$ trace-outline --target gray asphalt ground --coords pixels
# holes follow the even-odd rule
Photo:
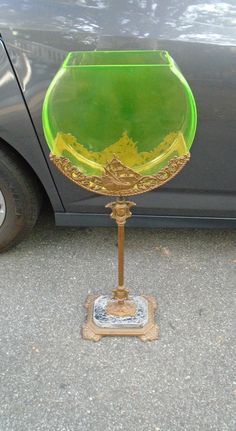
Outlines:
[[[116,283],[116,229],[93,228],[87,229],[55,228],[52,218],[46,214],[41,219],[29,238],[14,249],[0,256],[0,282],[1,292],[0,319],[0,343],[1,347],[0,368],[1,387],[0,396],[0,431],[116,431],[120,430],[129,431],[235,431],[236,391],[234,322],[235,318],[236,250],[236,231],[131,229],[127,231],[126,252],[126,275],[127,285],[133,293],[155,295],[159,304],[158,321],[161,331],[161,340],[145,344],[135,338],[104,338],[98,343],[84,341],[81,337],[80,330],[85,318],[84,302],[88,293],[109,293]]]

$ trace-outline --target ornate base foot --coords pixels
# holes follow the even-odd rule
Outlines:
[[[87,323],[83,326],[82,331],[82,337],[87,340],[95,341],[95,342],[99,341],[102,337],[101,335],[97,334],[96,333],[90,325],[91,324]]]
[[[134,302],[136,309],[136,314],[132,316],[116,316],[108,313],[109,308],[107,308],[107,304],[111,302],[109,296],[101,296],[89,295],[85,304],[87,311],[87,321],[83,327],[82,332],[83,338],[87,340],[98,341],[104,336],[137,336],[143,341],[151,341],[159,339],[159,328],[155,322],[155,312],[157,308],[157,304],[155,298],[146,296],[135,296],[129,299]]]
[[[150,328],[148,328],[147,332],[139,337],[142,341],[153,341],[159,339],[159,336],[160,332],[159,328],[157,324],[155,324]]]

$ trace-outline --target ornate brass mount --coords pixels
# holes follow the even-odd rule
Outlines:
[[[90,191],[104,195],[115,196],[131,196],[149,191],[161,186],[178,174],[180,171],[190,159],[190,154],[188,153],[182,156],[176,156],[170,160],[167,165],[154,175],[142,175],[125,165],[114,155],[111,161],[108,162],[104,168],[104,173],[100,176],[88,176],[81,172],[77,167],[73,165],[71,161],[65,157],[61,156],[57,156],[51,153],[50,158],[56,166],[65,176],[78,185]]]
[[[107,299],[102,313],[102,317],[105,315],[112,319],[115,318],[119,325],[102,326],[98,320],[99,324],[95,322],[95,315],[97,300],[104,297],[89,296],[86,305],[88,313],[87,321],[82,330],[83,338],[90,340],[97,341],[103,336],[112,335],[137,336],[143,341],[159,339],[159,329],[154,318],[157,307],[155,299],[151,297],[132,297],[135,298],[142,298],[147,305],[148,311],[141,324],[138,323],[139,313],[136,306],[135,300],[129,297],[129,291],[125,288],[124,281],[124,227],[127,219],[132,215],[130,210],[135,204],[122,198],[121,196],[134,195],[149,191],[161,186],[178,174],[190,158],[190,154],[188,153],[182,156],[177,156],[169,160],[168,164],[155,175],[144,176],[138,173],[126,166],[114,155],[111,161],[108,161],[101,176],[88,176],[84,174],[65,157],[50,154],[50,158],[59,170],[67,177],[78,185],[90,191],[105,195],[119,196],[118,200],[110,203],[106,206],[112,210],[111,217],[116,220],[118,227],[118,286],[113,291],[112,299]],[[122,324],[122,319],[133,320],[137,327]]]

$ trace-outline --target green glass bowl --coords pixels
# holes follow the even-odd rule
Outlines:
[[[43,107],[43,126],[46,139],[52,154],[65,157],[86,176],[103,176],[104,168],[114,155],[126,166],[141,175],[154,175],[167,165],[173,157],[188,154],[194,138],[197,118],[195,102],[191,89],[174,61],[166,51],[156,50],[152,51],[94,51],[69,53],[50,85],[47,91]]]

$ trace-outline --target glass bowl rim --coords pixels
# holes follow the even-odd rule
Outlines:
[[[174,61],[167,50],[107,50],[90,50],[86,51],[69,51],[62,65],[62,68],[84,68],[113,67],[170,67],[174,67]],[[82,61],[84,56],[93,56],[102,55],[106,56],[106,54],[128,54],[132,56],[133,54],[137,55],[138,54],[157,54],[165,56],[165,63],[160,63],[156,62],[148,63],[145,62],[141,63],[129,62],[131,63],[122,63],[118,61],[117,63],[84,64],[78,63],[80,64],[70,64],[74,56],[80,56]]]

